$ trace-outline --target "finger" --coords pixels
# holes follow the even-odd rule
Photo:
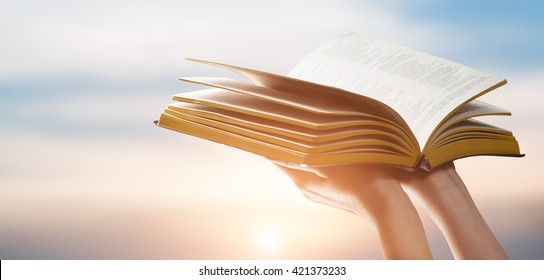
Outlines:
[[[269,159],[270,160],[275,164],[278,166],[281,166],[285,168],[303,171],[312,173],[323,178],[327,177],[322,173],[320,169],[315,168],[315,166],[312,166],[304,164],[298,164]]]
[[[277,165],[281,170],[291,177],[305,198],[309,200],[314,202],[331,206],[345,210],[350,212],[350,210],[335,201],[329,197],[313,190],[315,185],[322,185],[325,180],[318,176],[313,173],[305,171],[298,169],[289,168],[281,165]]]
[[[311,201],[317,203],[329,206],[352,213],[356,214],[358,213],[354,210],[347,207],[343,204],[338,202],[334,199],[330,198],[330,197],[310,189],[303,189],[305,190],[301,190],[301,191],[306,198]]]
[[[320,166],[313,167],[315,173],[319,174],[325,178],[334,178],[342,180],[347,180],[348,178],[355,179],[359,181],[370,181],[379,178],[387,177],[389,176],[386,171],[382,166],[367,164],[340,164],[342,165]]]
[[[280,165],[275,165],[291,178],[300,189],[307,189],[315,185],[320,185],[324,183],[325,179],[319,176],[314,173],[303,170],[291,168]]]

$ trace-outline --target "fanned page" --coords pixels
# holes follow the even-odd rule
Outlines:
[[[320,119],[327,115],[374,116],[401,129],[407,142],[418,151],[418,157],[421,151],[414,134],[405,121],[396,111],[385,104],[372,98],[340,89],[289,77],[242,67],[220,63],[190,58],[189,60],[229,69],[245,77],[251,81],[253,89],[249,90],[248,85],[228,79],[208,78],[178,78],[181,80],[210,86],[259,97],[273,102],[295,107],[305,110],[319,113]]]
[[[292,77],[339,88],[376,99],[390,106],[402,116],[415,135],[421,147],[425,147],[427,141],[437,126],[462,105],[482,94],[506,83],[506,79],[431,55],[391,43],[357,34],[351,33],[342,38],[323,45],[299,62],[288,75]]]
[[[522,157],[519,150],[519,146],[514,136],[510,131],[478,121],[469,119],[470,120],[464,120],[448,128],[432,142],[426,153],[430,167],[434,167],[454,159],[477,155],[496,155]]]
[[[283,104],[274,103],[254,96],[236,93],[222,89],[208,89],[174,95],[173,99],[180,102],[169,105],[165,113],[179,119],[180,124],[184,120],[266,142],[306,153],[315,153],[322,152],[325,146],[338,151],[350,147],[359,146],[379,146],[388,152],[392,152],[413,161],[420,153],[419,149],[408,142],[405,133],[397,127],[373,116],[362,115],[358,116],[327,114],[317,114],[313,112],[299,109]]]
[[[438,126],[430,137],[427,144],[424,149],[423,152],[425,155],[429,149],[433,144],[434,139],[440,136],[443,131],[456,124],[462,121],[472,118],[482,116],[489,116],[493,115],[497,116],[501,115],[505,116],[509,116],[512,114],[507,110],[478,100],[474,100],[464,105],[452,114],[446,119]]]

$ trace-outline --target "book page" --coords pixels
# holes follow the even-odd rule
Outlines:
[[[276,120],[238,112],[230,110],[190,103],[178,102],[168,106],[167,109],[204,118],[223,122],[260,131],[268,132],[306,141],[315,143],[339,140],[362,135],[366,137],[378,135],[381,137],[387,137],[392,141],[401,144],[405,144],[406,140],[396,135],[397,132],[389,129],[378,122],[370,120],[364,122],[359,121],[357,126],[350,126],[324,130],[313,129]],[[416,154],[419,154],[419,149]]]
[[[177,94],[173,96],[174,100],[188,103],[199,104],[233,111],[279,121],[313,129],[329,129],[367,124],[369,121],[378,122],[379,120],[370,116],[366,118],[358,117],[321,114],[317,115],[313,113],[288,106],[271,102],[251,96],[234,93],[230,91],[221,89],[209,89]],[[395,129],[399,135],[405,135],[395,127],[382,122],[382,126],[386,126],[391,129]],[[184,106],[179,104],[172,104],[169,106]]]
[[[251,81],[252,85],[231,79],[215,78],[177,78],[184,81],[196,83],[254,96],[274,102],[310,111],[319,112],[324,114],[347,115],[372,115],[389,124],[397,127],[404,133],[406,141],[410,142],[410,145],[422,151],[412,131],[401,116],[391,107],[375,99],[359,94],[333,87],[285,76],[247,68],[221,63],[190,58],[188,60],[229,69],[245,77]]]
[[[378,111],[377,109],[370,112],[373,108],[369,107],[366,113],[360,113],[355,110],[353,102],[349,103],[341,99],[331,100],[325,99],[315,95],[302,95],[289,92],[283,92],[268,88],[242,82],[234,79],[209,77],[181,77],[177,79],[184,81],[199,84],[226,90],[233,92],[241,93],[259,98],[272,102],[292,107],[311,112],[318,113],[336,115],[370,117],[374,111]]]
[[[374,99],[340,89],[335,87],[331,87],[278,75],[263,72],[245,68],[241,68],[240,72],[244,75],[250,72],[261,74],[259,75],[252,75],[268,85],[262,85],[247,83],[237,80],[228,78],[208,77],[179,77],[178,79],[182,81],[200,84],[256,97],[262,99],[307,111],[321,114],[368,117],[374,117],[393,124],[408,130],[409,129],[400,115],[390,107]],[[268,83],[276,83],[276,86],[281,84],[283,88],[279,90],[274,86],[270,86]],[[222,67],[229,68],[237,67],[223,64]]]
[[[288,76],[339,88],[376,99],[390,106],[400,114],[411,128],[421,146],[424,147],[433,130],[453,111],[462,104],[506,82],[503,78],[444,59],[408,48],[357,34],[351,33],[340,39],[326,43],[310,54],[297,64]]]
[[[455,113],[451,115],[444,121],[440,125],[433,133],[430,140],[431,142],[433,137],[438,137],[442,131],[455,124],[464,120],[480,116],[501,115],[508,116],[512,114],[508,110],[477,100],[473,100],[459,108]]]

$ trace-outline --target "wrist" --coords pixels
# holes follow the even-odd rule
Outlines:
[[[438,167],[429,172],[425,171],[416,171],[415,173],[404,176],[402,182],[404,187],[405,187],[418,196],[424,199],[429,196],[436,196],[440,197],[446,195],[450,192],[454,191],[454,192],[464,188],[464,184],[457,172],[452,162]]]
[[[400,185],[395,179],[386,179],[377,181],[370,185],[367,185],[357,193],[357,202],[360,214],[366,216],[371,219],[374,224],[380,224],[387,223],[391,220],[404,215],[408,212],[415,209],[410,199]]]

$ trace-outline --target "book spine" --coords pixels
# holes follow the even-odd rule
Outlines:
[[[431,170],[431,167],[427,157],[423,154],[421,154],[418,158],[414,167],[417,169],[418,168],[422,169],[428,172]]]

